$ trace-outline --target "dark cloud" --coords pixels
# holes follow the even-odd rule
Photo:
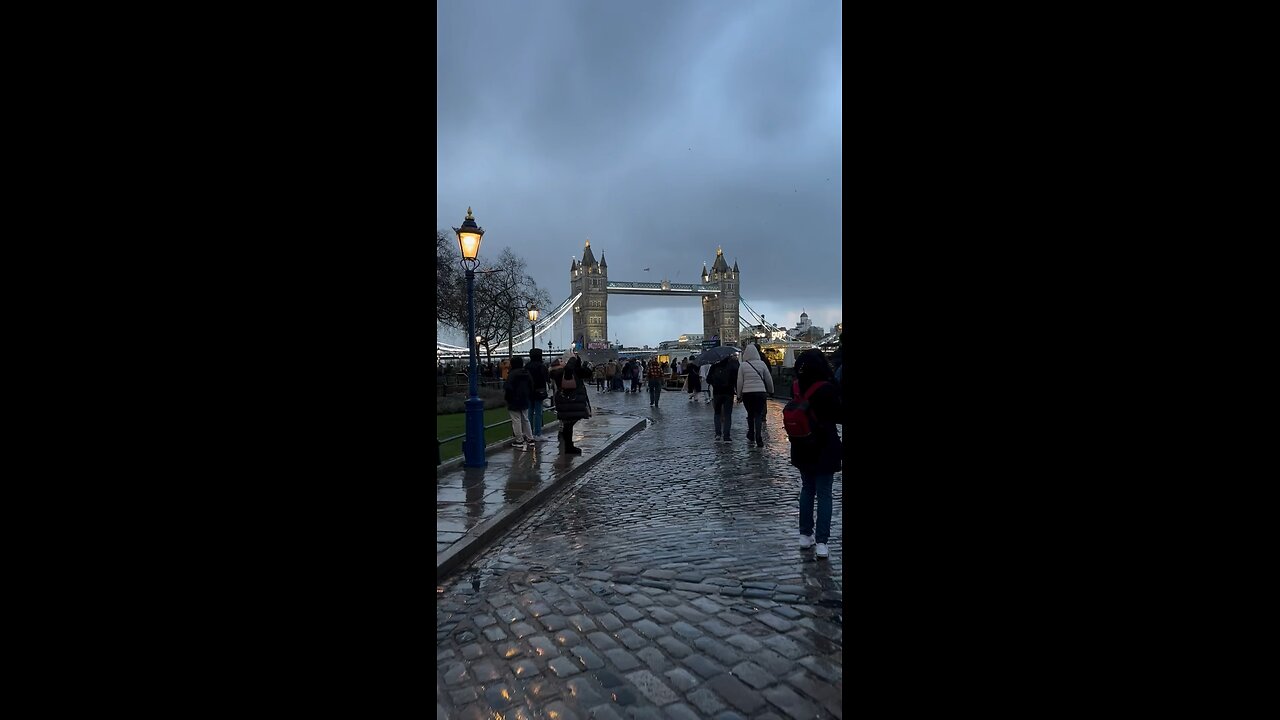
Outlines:
[[[508,246],[527,259],[535,278],[557,301],[567,297],[569,256],[581,257],[585,237],[597,255],[606,254],[612,279],[693,281],[719,245],[742,268],[743,297],[772,321],[793,326],[803,306],[818,325],[829,326],[840,318],[841,274],[841,7],[834,0],[726,2],[712,0],[632,3],[590,1],[446,0],[438,5],[437,68],[437,228],[457,226],[470,205],[486,231],[482,257]],[[652,344],[685,332],[701,332],[701,315],[696,300],[610,297],[610,335],[630,344]]]

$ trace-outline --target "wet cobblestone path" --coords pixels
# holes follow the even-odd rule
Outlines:
[[[668,390],[655,410],[646,395],[590,391],[595,410],[652,418],[652,424],[611,451],[602,462],[516,525],[485,551],[443,580],[437,590],[437,717],[442,718],[842,718],[842,473],[836,476],[829,560],[797,546],[799,478],[781,430],[781,403],[768,403],[770,438],[763,449],[747,446],[744,409],[735,406],[732,443],[713,443],[712,406]]]

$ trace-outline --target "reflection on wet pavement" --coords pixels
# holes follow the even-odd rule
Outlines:
[[[831,557],[824,561],[797,546],[799,475],[789,463],[789,447],[781,432],[781,402],[768,404],[770,435],[763,450],[746,445],[744,410],[736,405],[732,444],[713,443],[712,407],[668,391],[657,410],[648,406],[647,395],[591,392],[596,411],[650,417],[654,424],[625,441],[551,501],[511,527],[499,541],[440,583],[437,596],[437,711],[452,717],[536,716],[589,717],[716,717],[729,711],[743,716],[842,717],[842,474],[837,475],[833,493]],[[500,496],[505,500],[530,490],[523,457],[504,472]],[[594,417],[574,429],[587,432]]]

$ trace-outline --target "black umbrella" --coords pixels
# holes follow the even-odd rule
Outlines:
[[[695,364],[702,365],[708,363],[715,363],[725,358],[740,352],[738,348],[731,346],[723,346],[723,345],[708,349],[695,358]]]

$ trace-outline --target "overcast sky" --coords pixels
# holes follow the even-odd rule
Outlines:
[[[792,328],[803,307],[814,323],[828,329],[844,318],[841,306],[841,4],[836,0],[648,0],[641,2],[589,0],[440,0],[437,5],[437,230],[460,226],[469,205],[485,232],[480,259],[496,257],[505,245],[528,260],[533,277],[558,304],[568,296],[570,258],[581,258],[586,237],[597,259],[607,257],[610,280],[694,282],[722,246],[727,262],[740,265],[742,297],[770,322]],[[697,299],[609,295],[608,337],[636,347],[703,331]],[[560,348],[571,341],[569,317],[547,336]],[[460,335],[440,339],[463,344]]]

